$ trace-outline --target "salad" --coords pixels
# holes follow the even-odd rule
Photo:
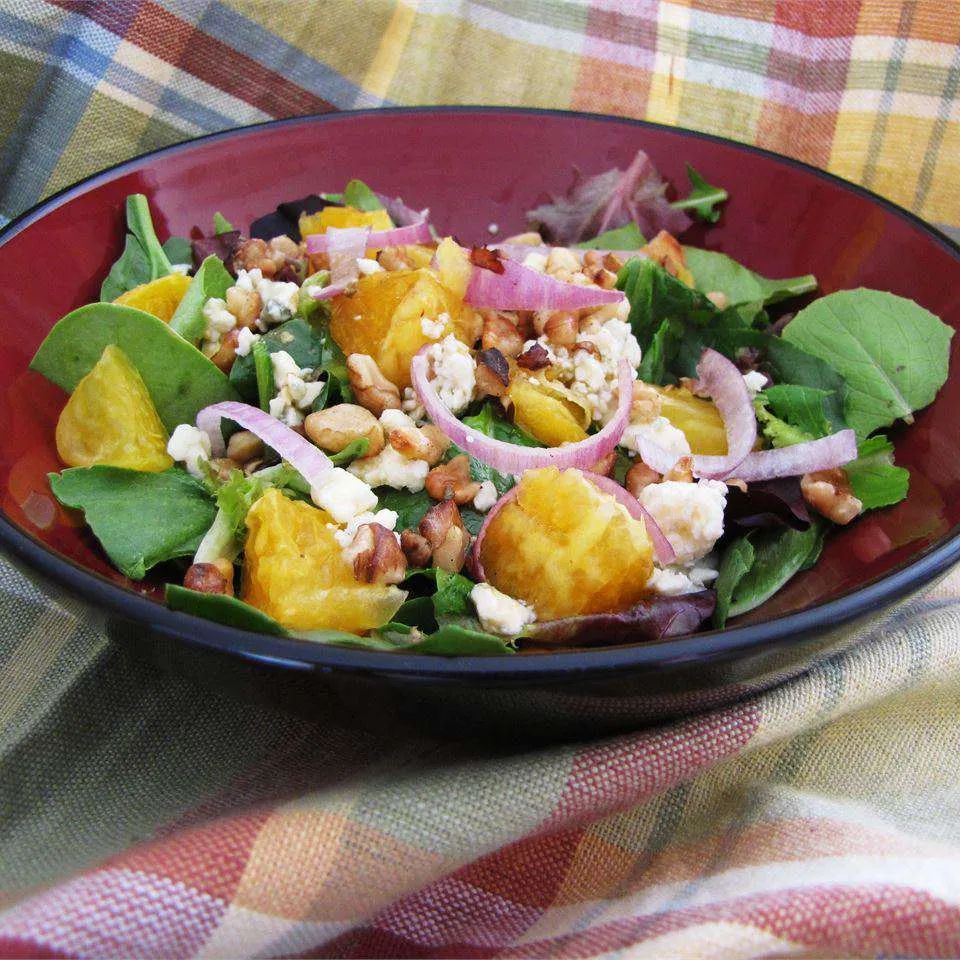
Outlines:
[[[887,292],[857,288],[817,297],[814,276],[768,279],[721,253],[680,243],[694,219],[716,223],[728,196],[689,167],[690,193],[677,201],[643,152],[627,167],[576,179],[571,190],[529,210],[529,232],[472,246],[434,232],[429,216],[354,180],[342,190],[284,203],[242,232],[217,212],[208,235],[159,241],[145,196],[127,197],[125,248],[102,283],[101,298],[58,320],[30,365],[69,394],[56,427],[56,447],[65,469],[48,479],[59,503],[80,511],[114,567],[135,582],[155,568],[170,608],[251,630],[387,651],[489,655],[655,640],[719,626],[761,604],[816,561],[829,530],[904,499],[910,482],[885,431],[930,403],[947,378],[951,329],[920,305]]]

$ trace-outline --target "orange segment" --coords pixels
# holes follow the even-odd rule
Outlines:
[[[89,466],[100,464],[158,473],[172,466],[173,461],[166,452],[168,437],[141,376],[120,348],[112,344],[106,346],[100,358],[88,374],[80,380],[59,417],[55,435],[57,450],[62,461],[70,466]]]
[[[138,286],[120,295],[113,302],[142,310],[168,323],[191,283],[191,278],[178,273],[174,273]]]
[[[634,520],[612,496],[602,493],[577,470],[562,471],[553,467],[524,472],[515,501],[509,502],[490,520],[481,551],[481,559],[488,581],[499,590],[533,605],[539,620],[627,609],[642,598],[653,567],[653,549],[642,521]]]
[[[379,272],[359,278],[355,295],[336,297],[332,303],[331,333],[345,354],[360,353],[372,356],[386,377],[400,388],[410,385],[410,364],[415,353],[432,339],[422,329],[422,319],[438,320],[445,312],[450,318],[442,334],[453,333],[464,342],[472,345],[475,313],[444,287],[430,270],[420,269]]]
[[[694,396],[688,389],[680,387],[669,386],[665,387],[654,387],[661,396],[662,402],[662,415],[685,434],[693,455],[727,455],[726,429],[719,412],[714,403],[710,400]]]
[[[517,426],[547,446],[558,446],[566,442],[579,442],[587,438],[584,426],[590,422],[590,412],[566,396],[567,392],[562,384],[542,382],[537,378],[532,379],[517,375],[512,381],[508,390],[508,396],[513,405],[514,419]]]
[[[332,519],[326,512],[300,501],[289,500],[275,489],[270,489],[258,500],[247,514],[248,537],[245,545],[242,599],[271,616],[287,628],[297,630],[335,629],[358,633],[380,626],[388,621],[406,598],[406,593],[395,586],[360,583],[354,578],[352,567],[343,559],[341,548],[333,536]]]
[[[324,233],[329,227],[342,228],[369,227],[374,231],[390,230],[393,224],[386,210],[363,211],[349,206],[329,206],[313,214],[301,214],[299,221],[300,232],[303,237],[312,234]]]

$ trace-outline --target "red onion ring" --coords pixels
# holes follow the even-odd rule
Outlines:
[[[849,428],[825,437],[784,447],[750,453],[738,466],[734,472],[737,478],[749,482],[754,482],[781,477],[794,476],[841,466],[857,458],[857,446],[855,432]]]
[[[564,282],[525,267],[513,260],[502,260],[503,272],[499,273],[475,266],[471,274],[464,300],[475,307],[511,310],[528,309],[577,309],[624,301],[625,296],[621,291],[604,289],[594,285],[581,285]]]
[[[415,223],[382,231],[372,231],[367,228],[346,228],[351,229],[363,230],[367,232],[364,249],[370,248],[379,249],[390,246],[424,243],[430,243],[433,239],[427,219],[421,219]],[[325,233],[307,235],[306,239],[307,251],[312,254],[330,251],[335,241],[330,232],[339,228],[329,228]]]
[[[478,460],[504,473],[518,474],[525,470],[551,466],[587,469],[616,447],[628,423],[632,399],[632,373],[628,360],[621,360],[618,370],[618,405],[616,413],[603,429],[582,441],[552,448],[537,448],[521,446],[492,438],[462,423],[444,405],[428,378],[428,344],[420,349],[411,363],[411,376],[414,388],[430,419],[449,439]]]
[[[226,401],[207,406],[198,412],[195,425],[209,436],[213,457],[222,457],[225,453],[225,446],[220,429],[220,419],[230,419],[254,434],[299,472],[310,486],[315,486],[326,473],[333,469],[334,465],[324,453],[289,427],[260,409],[240,402]]]
[[[580,470],[581,475],[596,486],[601,492],[611,496],[621,504],[634,519],[643,521],[653,546],[654,554],[658,562],[663,566],[675,561],[676,557],[674,550],[654,519],[628,491],[613,480],[586,470]],[[489,525],[496,515],[509,503],[516,499],[520,485],[516,485],[506,492],[489,510],[473,544],[471,556],[473,571],[480,582],[486,580],[480,556],[483,543]]]

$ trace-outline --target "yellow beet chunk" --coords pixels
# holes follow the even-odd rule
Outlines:
[[[79,381],[58,420],[55,437],[58,454],[65,465],[86,467],[100,464],[149,472],[163,471],[174,465],[166,450],[168,436],[140,374],[119,347],[111,344],[106,346],[94,367]]]
[[[441,282],[459,298],[464,296],[473,269],[469,257],[469,252],[450,237],[446,237],[439,244],[436,251],[436,256],[438,271]]]
[[[422,322],[424,318],[437,322],[443,313],[449,317],[440,336],[452,333],[466,343],[472,344],[472,331],[475,314],[444,287],[430,270],[421,269],[380,272],[359,278],[355,295],[334,298],[332,305],[331,334],[345,354],[360,353],[372,356],[386,377],[400,388],[410,385],[410,364],[415,353],[433,339],[424,332]]]
[[[304,631],[330,629],[361,633],[387,623],[404,601],[407,593],[394,586],[360,583],[355,579],[352,568],[345,560],[330,526],[334,522],[329,514],[303,502],[289,500],[275,489],[270,489],[258,500],[246,515],[247,531],[241,599],[271,616],[287,628]]]
[[[166,322],[170,321],[191,282],[191,278],[178,273],[173,273],[138,286],[122,294],[115,299],[115,303],[139,309],[151,314]]]
[[[508,390],[508,396],[513,405],[514,421],[517,426],[546,446],[558,446],[566,442],[577,442],[586,439],[587,434],[584,428],[589,422],[590,412],[585,410],[574,399],[564,396],[567,392],[561,384],[541,382],[535,384],[527,377],[517,376],[512,381]]]
[[[507,503],[489,522],[480,558],[489,582],[500,591],[533,605],[539,620],[628,609],[642,598],[653,568],[653,550],[643,522],[635,519],[612,497],[601,492],[577,470],[552,467],[524,472],[514,501]]]
[[[685,434],[693,455],[727,455],[727,445],[726,431],[719,412],[712,401],[694,396],[688,389],[680,387],[654,387],[660,393],[662,400],[662,415]]]
[[[349,206],[328,206],[313,214],[300,214],[299,223],[301,235],[324,233],[329,227],[342,228],[369,227],[374,231],[392,230],[393,224],[386,210],[363,211]]]

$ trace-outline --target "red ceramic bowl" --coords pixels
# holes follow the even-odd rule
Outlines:
[[[93,538],[53,502],[44,476],[58,467],[53,432],[65,395],[26,367],[38,344],[59,316],[97,297],[100,281],[120,252],[124,197],[138,191],[149,196],[161,237],[208,225],[217,209],[242,226],[281,202],[359,177],[417,207],[429,205],[439,231],[482,243],[493,221],[503,237],[524,228],[523,213],[545,193],[567,188],[573,164],[588,172],[626,165],[641,146],[669,181],[682,185],[686,161],[731,193],[719,226],[696,230],[691,241],[727,253],[769,277],[816,273],[824,293],[863,285],[913,298],[955,328],[960,327],[960,249],[911,214],[861,189],[799,163],[716,138],[629,120],[560,112],[486,108],[428,108],[335,114],[267,124],[210,136],[140,157],[75,185],[23,215],[0,233],[6,281],[0,288],[0,441],[1,541],[31,564],[143,632],[161,633],[212,649],[308,671],[368,703],[396,693],[395,704],[454,709],[459,718],[538,724],[553,733],[614,728],[730,700],[783,679],[850,642],[865,622],[934,580],[960,557],[960,416],[960,376],[952,376],[934,404],[908,429],[895,432],[898,461],[912,471],[909,499],[834,534],[815,568],[799,576],[768,604],[723,630],[655,644],[500,659],[437,659],[339,649],[238,631],[169,611],[157,602],[156,583],[130,583],[109,566]]]

